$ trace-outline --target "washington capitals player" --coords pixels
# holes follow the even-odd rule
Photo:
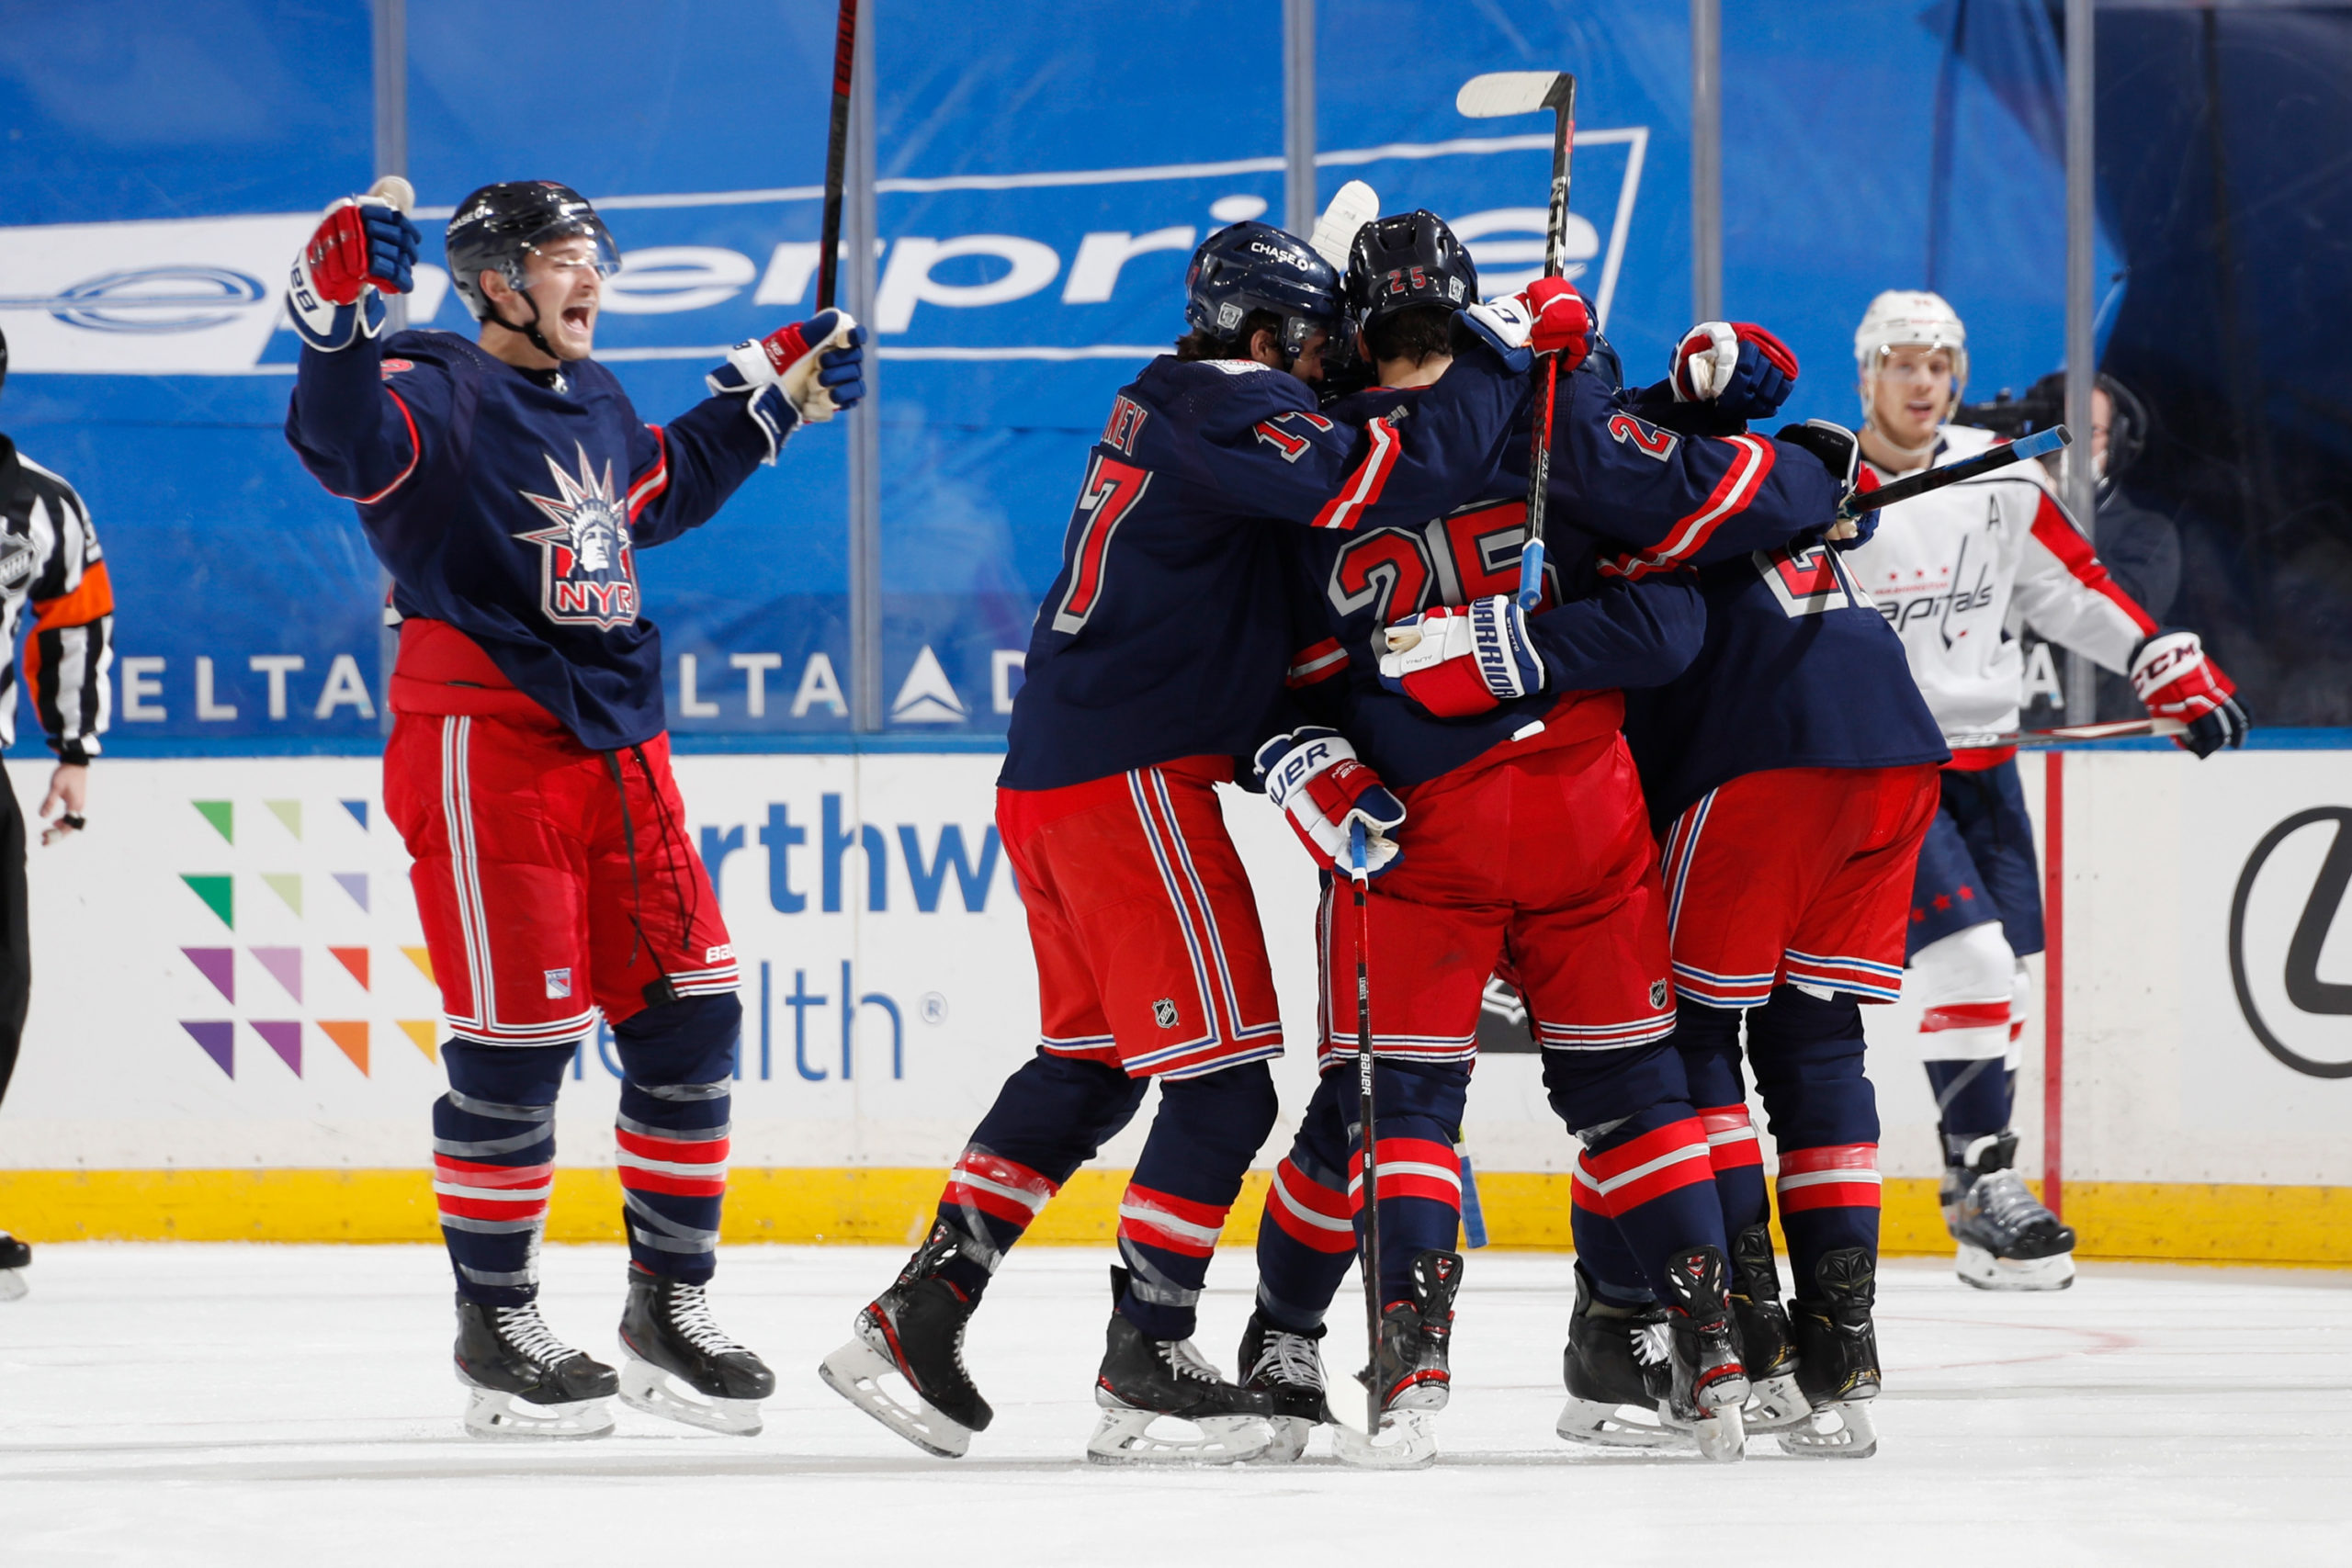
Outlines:
[[[932,1234],[822,1370],[835,1390],[929,1452],[956,1456],[992,1416],[960,1363],[963,1328],[1002,1258],[1064,1181],[1133,1116],[1154,1078],[1160,1107],[1121,1207],[1114,1303],[1096,1386],[1102,1416],[1088,1453],[1102,1462],[1234,1462],[1264,1449],[1269,1396],[1225,1382],[1189,1341],[1209,1259],[1246,1171],[1278,1111],[1267,1060],[1281,1052],[1280,1021],[1256,908],[1215,795],[1282,703],[1289,648],[1278,533],[1303,524],[1338,531],[1415,521],[1451,509],[1485,474],[1524,390],[1526,317],[1509,300],[1465,317],[1457,347],[1463,367],[1406,427],[1342,428],[1317,412],[1311,385],[1340,310],[1334,269],[1296,237],[1248,222],[1209,236],[1187,273],[1189,334],[1118,394],[1087,464],[1058,574],[1038,612],[999,788],[998,824],[1022,887],[1039,974],[1044,1041],[1008,1081],[949,1175]],[[1197,1438],[1155,1435],[1160,1415],[1193,1422]],[[1373,782],[1360,780],[1329,812],[1340,823]],[[883,1380],[896,1374],[912,1393],[898,1398]]]
[[[688,840],[667,756],[658,630],[642,615],[634,554],[707,521],[801,421],[826,421],[861,397],[859,330],[838,311],[737,346],[708,379],[714,395],[663,428],[641,423],[613,374],[591,358],[602,284],[619,258],[590,204],[560,184],[516,181],[473,192],[450,220],[446,249],[452,282],[481,325],[480,342],[428,330],[378,340],[385,294],[407,291],[419,235],[401,214],[376,197],[337,201],[294,263],[288,305],[304,342],[287,432],[305,465],[333,493],[353,499],[401,617],[385,801],[411,852],[419,913],[453,1037],[442,1047],[451,1089],[434,1107],[435,1193],[458,1286],[456,1364],[474,1435],[593,1437],[612,1428],[609,1398],[721,1432],[756,1433],[774,1374],[715,1323],[704,1292],[714,1269],[741,1011],[733,952],[705,869]],[[619,1374],[559,1338],[539,1315],[536,1256],[552,1177],[554,1106],[561,1077],[602,1015],[612,1026],[624,1069],[616,1139],[630,1254]]]
[[[1849,562],[1901,639],[1913,675],[1954,751],[1921,854],[1909,912],[1906,986],[1925,1006],[1920,1046],[1939,1111],[1946,1168],[1941,1194],[1962,1280],[1985,1289],[2058,1290],[2072,1283],[2074,1234],[2036,1200],[2015,1171],[2011,1106],[2031,988],[2022,959],[2044,948],[2040,882],[2014,752],[2024,666],[2018,634],[2027,628],[2129,678],[2150,716],[2187,725],[2177,742],[2200,758],[2244,742],[2249,722],[2231,683],[2191,631],[2163,628],[2115,582],[2056,498],[2040,464],[2022,464],[1888,508],[1877,536]],[[1934,293],[1890,291],[1872,300],[1854,340],[1865,419],[1860,447],[1883,479],[1977,455],[1997,440],[1991,432],[1947,424],[1967,378],[1965,327],[1949,304]]]
[[[1587,370],[1563,378],[1550,509],[1558,581],[1531,618],[1511,599],[1527,494],[1525,422],[1476,499],[1451,514],[1339,540],[1311,536],[1295,541],[1315,619],[1293,673],[1301,702],[1332,723],[1275,738],[1259,754],[1271,795],[1298,815],[1319,780],[1366,761],[1397,789],[1410,816],[1371,888],[1373,1008],[1385,1324],[1374,1378],[1401,1437],[1359,1460],[1409,1463],[1434,1457],[1422,1413],[1445,1404],[1460,1190],[1455,1147],[1487,976],[1506,964],[1529,997],[1553,1105],[1580,1138],[1657,1292],[1674,1303],[1670,1402],[1735,1452],[1745,1383],[1730,1341],[1722,1223],[1679,1059],[1662,1043],[1674,1025],[1664,902],[1641,794],[1620,730],[1623,689],[1671,680],[1701,647],[1701,602],[1682,565],[1779,544],[1828,518],[1838,489],[1811,453],[1761,439],[1683,440],[1642,417],[1643,399]],[[1340,1069],[1354,1036],[1347,931],[1327,899],[1317,942],[1326,962],[1322,1082],[1270,1192],[1259,1243],[1261,1287],[1243,1361],[1283,1401],[1289,1452],[1302,1446],[1319,1383],[1314,1343],[1362,1222],[1354,1075]],[[1422,401],[1448,373],[1448,316],[1478,294],[1475,266],[1442,220],[1425,211],[1381,220],[1358,233],[1348,280],[1350,304],[1382,384],[1326,408],[1346,423],[1385,419],[1409,431]],[[1555,279],[1530,288],[1541,319],[1574,329],[1565,369],[1573,371],[1591,342],[1581,299]],[[1308,809],[1301,834],[1329,871],[1333,858]]]

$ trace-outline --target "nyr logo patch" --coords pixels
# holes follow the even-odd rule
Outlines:
[[[590,626],[607,630],[634,624],[640,606],[626,503],[616,488],[610,461],[598,477],[583,449],[578,446],[578,476],[567,474],[551,455],[546,459],[559,492],[553,497],[520,492],[551,520],[551,526],[514,536],[519,540],[539,546],[542,554],[542,614],[556,624]]]

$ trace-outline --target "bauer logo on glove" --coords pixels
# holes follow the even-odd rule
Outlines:
[[[1295,830],[1322,868],[1345,871],[1351,862],[1349,825],[1360,819],[1367,828],[1365,862],[1369,875],[1376,877],[1401,861],[1403,851],[1389,837],[1406,819],[1406,807],[1370,767],[1361,761],[1350,741],[1331,728],[1311,726],[1274,737],[1261,745],[1254,761],[1270,799],[1288,814]]]
[[[1439,606],[1385,628],[1385,647],[1378,667],[1382,685],[1402,694],[1439,718],[1473,716],[1544,689],[1546,671],[1530,638],[1525,613],[1509,595],[1493,595],[1461,607]]]

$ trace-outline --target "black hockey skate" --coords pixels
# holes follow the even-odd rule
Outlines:
[[[1595,1303],[1592,1279],[1580,1260],[1576,1266],[1576,1300],[1562,1365],[1568,1399],[1555,1427],[1558,1436],[1569,1441],[1608,1448],[1689,1451],[1693,1446],[1691,1434],[1667,1423],[1666,1414],[1672,1392],[1670,1330],[1665,1310],[1653,1305],[1634,1312],[1611,1309]]]
[[[1273,1400],[1267,1391],[1226,1383],[1189,1340],[1155,1339],[1114,1309],[1106,1332],[1106,1352],[1098,1375],[1094,1400],[1103,1413],[1086,1448],[1089,1461],[1105,1464],[1229,1464],[1259,1458],[1271,1442]],[[1198,1438],[1156,1435],[1149,1428],[1161,1417],[1188,1422],[1198,1430]],[[1114,1303],[1126,1295],[1128,1271],[1116,1264],[1110,1269]]]
[[[455,1374],[470,1391],[463,1423],[469,1435],[483,1438],[599,1438],[609,1434],[615,1423],[609,1402],[618,1384],[614,1370],[563,1342],[543,1322],[536,1301],[520,1306],[493,1307],[457,1297],[458,1332],[454,1350]]]
[[[625,1358],[619,1371],[619,1394],[625,1404],[653,1415],[729,1435],[755,1436],[763,1429],[759,1403],[775,1392],[775,1378],[762,1359],[720,1330],[711,1314],[705,1286],[654,1275],[632,1264],[629,1269],[628,1294],[618,1333]]]
[[[1327,1383],[1318,1344],[1327,1330],[1320,1325],[1309,1335],[1285,1330],[1268,1322],[1261,1306],[1254,1310],[1241,1338],[1237,1363],[1244,1388],[1266,1392],[1272,1401],[1272,1440],[1259,1459],[1270,1462],[1291,1462],[1302,1457],[1314,1427],[1333,1420],[1326,1400]]]
[[[1769,1226],[1760,1224],[1744,1229],[1732,1238],[1730,1296],[1742,1359],[1750,1384],[1750,1397],[1743,1412],[1743,1427],[1749,1432],[1775,1430],[1803,1420],[1811,1410],[1795,1377],[1797,1357],[1788,1314],[1781,1300],[1780,1285]]]
[[[2046,1292],[2067,1289],[2074,1282],[2075,1235],[2038,1201],[2012,1168],[2018,1139],[2012,1131],[1969,1143],[1944,1172],[1941,1195],[1947,1225],[1958,1244],[1955,1272],[1964,1282],[1983,1290]]]
[[[31,1247],[6,1232],[0,1232],[0,1302],[19,1299],[28,1292],[24,1272],[31,1259]]]
[[[1797,1381],[1814,1413],[1809,1420],[1776,1433],[1783,1452],[1804,1457],[1862,1459],[1875,1452],[1876,1438],[1866,1403],[1878,1395],[1881,1380],[1872,1319],[1875,1288],[1873,1258],[1862,1247],[1846,1247],[1825,1254],[1816,1268],[1814,1297],[1797,1299],[1792,1319],[1798,1353]]]
[[[994,1413],[972,1383],[963,1361],[964,1331],[978,1303],[938,1272],[960,1249],[954,1228],[938,1223],[891,1286],[858,1314],[854,1337],[823,1359],[819,1374],[838,1393],[919,1448],[939,1457],[960,1457],[967,1451],[971,1436],[989,1427]],[[901,1379],[907,1391],[903,1398],[884,1379]]]
[[[1672,1385],[1666,1415],[1675,1426],[1688,1426],[1702,1455],[1711,1460],[1729,1463],[1744,1456],[1744,1428],[1741,1411],[1750,1387],[1738,1353],[1728,1289],[1728,1267],[1721,1251],[1702,1246],[1669,1258],[1665,1271],[1670,1294],[1667,1314],[1672,1360]]]
[[[1391,1304],[1383,1315],[1378,1350],[1371,1365],[1357,1380],[1379,1396],[1382,1414],[1378,1431],[1361,1436],[1345,1425],[1335,1429],[1335,1449],[1343,1462],[1373,1468],[1420,1468],[1434,1462],[1438,1450],[1430,1417],[1446,1406],[1450,1394],[1449,1355],[1454,1301],[1460,1287],[1463,1259],[1458,1253],[1435,1249],[1420,1251],[1411,1262],[1409,1300]]]

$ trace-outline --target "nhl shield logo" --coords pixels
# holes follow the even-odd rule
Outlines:
[[[542,558],[542,610],[549,621],[560,624],[590,626],[607,630],[634,624],[639,615],[639,601],[627,509],[616,488],[610,461],[599,478],[582,446],[578,448],[578,476],[567,474],[551,455],[546,458],[559,492],[554,498],[521,492],[552,521],[550,527],[514,536],[519,540],[539,546]]]
[[[1171,998],[1164,998],[1155,1002],[1153,1010],[1155,1021],[1159,1028],[1165,1030],[1175,1028],[1180,1021],[1179,1010]]]
[[[1649,989],[1649,999],[1652,1008],[1662,1009],[1667,1005],[1669,993],[1669,985],[1666,979],[1661,978],[1653,982]]]

